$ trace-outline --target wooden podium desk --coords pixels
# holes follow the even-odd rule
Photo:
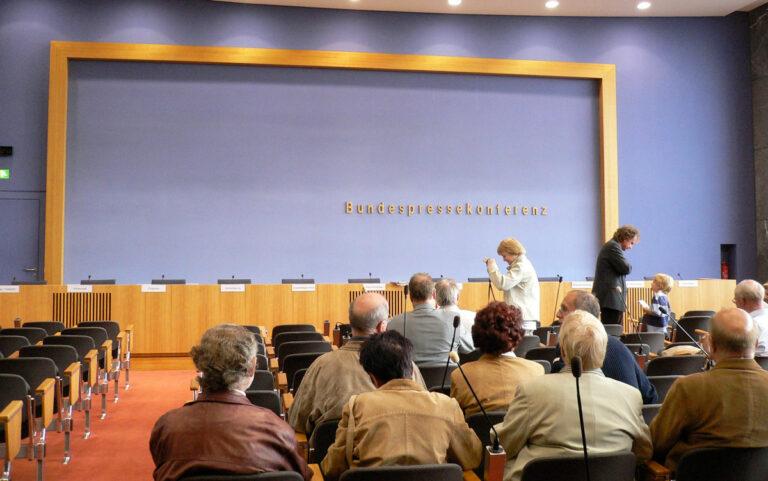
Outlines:
[[[364,291],[362,284],[317,284],[312,292],[294,291],[291,285],[273,284],[258,284],[246,285],[243,292],[223,292],[220,285],[165,285],[165,292],[142,292],[142,285],[94,285],[91,293],[69,292],[66,285],[19,286],[18,293],[0,293],[0,327],[11,327],[16,317],[23,321],[56,320],[71,326],[86,320],[116,320],[123,326],[134,324],[133,356],[185,356],[207,328],[222,323],[263,325],[268,328],[285,323],[312,323],[321,332],[324,320],[346,323],[349,302]],[[675,287],[670,295],[671,306],[678,315],[693,309],[718,309],[731,305],[735,280],[698,280],[695,286]],[[541,282],[541,316],[543,325],[550,325],[555,308],[572,286],[572,282],[563,282],[558,293],[558,282]],[[464,283],[459,302],[463,309],[478,310],[487,304],[489,297],[488,285],[484,283]],[[387,283],[384,293],[390,303],[390,316],[411,308],[410,302],[405,304],[401,287]],[[640,315],[637,299],[651,300],[650,282],[645,281],[642,286],[628,289],[628,300],[633,317]],[[499,300],[504,299],[500,291],[493,289],[493,295]]]

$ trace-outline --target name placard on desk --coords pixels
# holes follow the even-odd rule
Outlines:
[[[576,289],[591,289],[593,285],[593,281],[575,281],[571,283],[571,288]]]
[[[626,287],[629,288],[643,288],[644,286],[644,281],[626,281]]]
[[[365,283],[367,284],[363,284],[363,290],[366,292],[380,292],[385,290],[385,284],[383,283]]]
[[[71,284],[67,284],[67,293],[93,293],[93,286],[91,285]]]
[[[698,287],[700,283],[696,280],[679,280],[678,283],[678,287]]]
[[[220,284],[220,292],[224,293],[225,292],[241,292],[239,293],[245,292],[245,284]]]
[[[11,294],[18,294],[20,291],[20,286],[16,285],[0,285],[0,293]]]
[[[292,292],[315,292],[316,290],[316,285],[314,284],[291,284],[292,288]]]
[[[141,284],[141,293],[166,293],[166,284]]]

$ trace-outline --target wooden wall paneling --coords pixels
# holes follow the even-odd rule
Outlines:
[[[148,327],[145,323],[145,297],[141,292],[141,287],[138,285],[116,285],[114,286],[94,286],[93,292],[108,292],[112,293],[112,319],[120,324],[121,328],[126,328],[129,324],[134,326],[134,346],[136,337],[135,332],[147,332]]]
[[[488,283],[475,283],[463,282],[461,290],[459,294],[459,307],[463,309],[474,311],[481,309],[487,305],[489,301],[493,301],[493,296],[489,294]],[[503,300],[503,293],[493,287],[493,294],[497,300]]]
[[[337,323],[348,323],[349,293],[354,290],[362,290],[362,284],[321,284],[317,286],[317,304],[318,330],[322,332],[322,325],[325,320],[329,320],[331,324],[331,329]]]
[[[290,323],[303,323],[315,325],[316,329],[322,332],[322,320],[318,317],[317,302],[319,293],[316,285],[316,290],[312,292],[292,292],[288,285],[288,294],[291,299],[291,319]]]
[[[208,285],[169,285],[171,300],[171,309],[170,326],[172,337],[166,341],[167,352],[187,352],[190,347],[198,343],[202,334],[209,327],[222,323],[222,319],[218,317],[217,292],[218,286]],[[211,293],[215,294],[213,299]]]
[[[672,310],[676,314],[679,319],[686,311],[702,309],[700,306],[701,302],[699,288],[695,287],[679,287],[676,282],[669,294],[670,302],[670,306]]]
[[[52,312],[52,300],[54,292],[66,292],[66,286],[47,285],[43,286],[20,286],[20,294],[22,294],[24,300],[19,304],[20,312],[19,317],[21,317],[23,322],[30,321],[44,321],[51,320]]]
[[[539,321],[541,326],[548,326],[552,324],[555,318],[556,312],[563,298],[568,291],[564,283],[552,282],[540,282],[540,317]]]
[[[699,294],[699,302],[698,306],[692,307],[688,310],[713,310],[718,311],[724,308],[736,307],[732,300],[736,284],[736,280],[705,279],[701,279],[697,290]]]
[[[166,353],[175,352],[167,345],[172,334],[172,300],[170,288],[164,293],[156,292],[142,293],[145,308],[144,319],[144,331],[139,331],[138,326],[134,326],[137,332],[133,350],[138,353]]]
[[[213,296],[214,294],[218,301],[218,317],[221,322],[238,324],[243,325],[247,325],[251,324],[248,320],[246,306],[246,292],[221,292],[220,285],[215,285],[215,288],[211,294]]]
[[[19,314],[24,297],[19,293],[0,293],[0,328],[8,328],[13,327],[13,319],[20,317]]]

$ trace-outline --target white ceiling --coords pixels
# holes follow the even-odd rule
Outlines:
[[[272,5],[338,9],[460,14],[554,16],[625,17],[676,17],[725,16],[736,11],[749,11],[767,2],[768,0],[651,0],[652,6],[643,12],[635,8],[639,0],[561,0],[558,8],[549,10],[544,7],[545,0],[465,0],[457,7],[448,6],[447,0],[267,0],[213,0],[215,1]]]

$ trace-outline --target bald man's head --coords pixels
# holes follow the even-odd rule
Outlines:
[[[717,361],[722,359],[738,357],[743,358],[753,358],[757,336],[757,332],[753,321],[749,314],[743,310],[738,308],[721,309],[712,319],[710,328],[712,351],[712,357]]]
[[[349,311],[349,320],[355,336],[365,336],[373,334],[382,323],[386,323],[389,316],[389,308],[387,300],[381,294],[371,292],[360,295],[350,304]]]

